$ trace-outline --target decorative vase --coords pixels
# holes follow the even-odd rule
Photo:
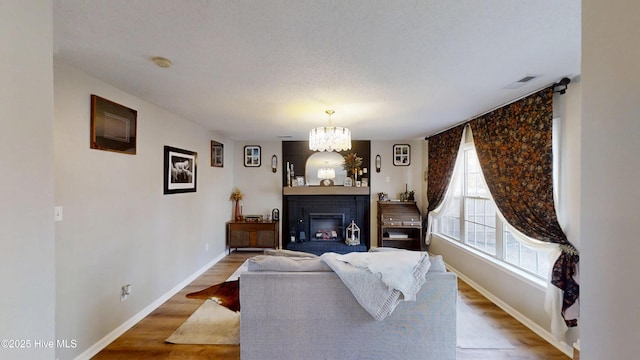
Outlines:
[[[236,201],[235,204],[235,220],[237,221],[241,221],[242,219],[241,209],[240,206],[239,201]]]

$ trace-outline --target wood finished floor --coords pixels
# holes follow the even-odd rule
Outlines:
[[[227,345],[178,345],[165,343],[164,340],[169,336],[202,304],[203,300],[186,299],[185,295],[223,281],[227,279],[247,258],[258,254],[253,252],[234,252],[219,262],[113,342],[96,355],[93,359],[221,359],[236,360],[240,359],[239,346]],[[457,360],[481,360],[485,359],[498,360],[565,360],[569,358],[488,300],[465,283],[459,280],[460,298],[471,308],[478,312],[488,324],[499,331],[516,348],[512,350],[483,350],[457,349]]]

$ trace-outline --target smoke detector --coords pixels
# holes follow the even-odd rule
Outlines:
[[[167,68],[171,67],[172,63],[169,59],[165,58],[166,57],[154,56],[156,57],[152,57],[152,61],[159,67],[163,68]]]

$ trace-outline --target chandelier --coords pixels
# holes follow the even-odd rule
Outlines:
[[[342,151],[351,149],[351,133],[349,129],[341,127],[332,126],[331,115],[335,112],[332,110],[327,110],[325,111],[329,116],[329,126],[315,128],[310,131],[309,136],[309,149],[315,151]]]

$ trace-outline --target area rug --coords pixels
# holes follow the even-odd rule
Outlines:
[[[495,329],[488,325],[482,317],[471,309],[471,308],[458,297],[457,304],[457,347],[463,349],[514,349],[516,348]]]
[[[219,304],[217,299],[208,299],[169,337],[164,341],[175,344],[215,344],[238,345],[240,341],[240,313],[229,309]],[[242,272],[247,270],[248,263],[244,262],[226,281],[228,282],[237,280]]]
[[[235,345],[239,344],[240,336],[240,313],[232,311],[220,305],[215,300],[207,300],[169,337],[164,341],[175,344],[226,344]]]

